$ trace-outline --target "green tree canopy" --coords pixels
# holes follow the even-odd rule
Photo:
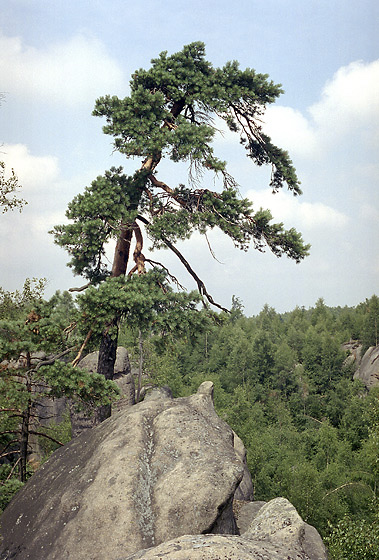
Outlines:
[[[285,255],[299,263],[308,253],[309,248],[295,229],[285,230],[282,223],[273,223],[270,210],[253,209],[251,202],[239,195],[236,181],[227,171],[226,163],[215,155],[213,143],[217,129],[217,119],[222,119],[239,140],[249,158],[259,166],[267,164],[272,166],[270,185],[275,193],[285,185],[295,196],[301,193],[298,179],[288,154],[274,145],[262,131],[261,119],[267,105],[274,102],[282,92],[281,86],[270,81],[267,75],[257,73],[251,69],[241,70],[237,62],[230,62],[221,68],[215,68],[205,58],[204,43],[194,42],[169,57],[166,51],[152,61],[151,69],[135,71],[130,82],[130,95],[122,99],[108,95],[97,100],[93,114],[106,118],[104,132],[114,137],[114,148],[129,158],[141,157],[141,165],[133,176],[125,175],[122,168],[113,168],[99,177],[70,203],[66,214],[71,223],[54,227],[55,242],[67,250],[71,258],[69,265],[77,275],[84,276],[94,287],[105,280],[102,296],[111,300],[114,296],[114,284],[109,277],[125,276],[128,266],[131,243],[135,240],[133,263],[129,273],[145,273],[147,265],[165,270],[167,279],[174,280],[164,266],[144,256],[144,230],[155,248],[165,247],[174,252],[196,283],[201,296],[213,304],[217,305],[188,261],[176,246],[176,241],[188,239],[195,230],[203,234],[216,227],[232,239],[236,247],[245,250],[251,245],[263,252],[267,247],[277,256]],[[112,376],[111,355],[115,356],[119,315],[116,311],[113,320],[104,325],[103,344],[100,348],[99,371]],[[188,184],[169,185],[157,177],[157,166],[163,157],[176,162],[188,162],[190,170]],[[219,189],[214,191],[201,187],[201,179],[205,173],[213,173],[220,181]],[[105,255],[106,245],[112,238],[117,240],[112,267],[108,267]],[[107,353],[107,374],[100,364]],[[141,299],[137,289],[134,298]],[[130,316],[124,307],[123,313]]]

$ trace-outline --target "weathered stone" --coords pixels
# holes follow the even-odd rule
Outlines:
[[[267,503],[264,501],[242,501],[235,499],[234,502],[234,508],[235,516],[239,534],[244,534],[249,528],[253,520],[256,516],[262,506]]]
[[[252,540],[270,543],[277,547],[281,547],[283,553],[285,551],[289,558],[297,558],[296,554],[304,554],[299,558],[305,558],[308,560],[322,560],[327,558],[326,550],[316,529],[305,523],[299,515],[294,507],[289,501],[284,498],[275,498],[260,508],[257,514],[254,518],[249,528],[243,535]]]
[[[126,349],[122,347],[117,348],[116,360],[114,368],[114,377],[113,379],[118,386],[121,393],[120,398],[112,407],[113,412],[118,411],[125,407],[135,404],[135,388],[133,375],[131,373],[131,368],[128,353]],[[95,419],[94,415],[90,415],[83,411],[78,413],[72,405],[70,409],[72,429],[72,436],[76,437],[84,431],[95,426]],[[93,373],[97,371],[97,367],[99,352],[98,351],[90,353],[79,362],[78,367]]]
[[[240,484],[236,490],[234,498],[237,500],[252,501],[254,497],[254,493],[252,480],[250,472],[247,465],[246,454],[246,449],[241,439],[234,432],[234,447],[236,452],[240,458],[244,466],[244,474]]]
[[[172,400],[169,396],[150,395],[148,400],[120,411],[97,427],[86,431],[59,450],[42,466],[6,508],[1,520],[2,541],[0,559],[59,560],[65,557],[80,560],[115,560],[187,533],[231,532],[237,531],[231,505],[234,493],[243,476],[243,464],[234,450],[232,430],[217,416],[213,406],[211,383],[203,383],[194,396]]]
[[[353,365],[356,370],[359,366],[362,358],[361,354],[362,346],[361,342],[358,340],[350,340],[350,341],[343,343],[341,347],[344,352],[348,352],[348,355],[344,363],[346,365]]]
[[[375,386],[379,385],[379,344],[378,346],[369,348],[364,355],[358,368],[354,375],[354,379],[358,379],[362,381],[367,388],[369,389]]]
[[[183,560],[298,560],[327,560],[326,550],[319,535],[315,529],[304,523],[293,506],[283,498],[277,498],[260,507],[248,531],[241,536],[211,535],[188,535],[171,540],[148,550],[142,550],[130,556],[120,556],[118,560]]]

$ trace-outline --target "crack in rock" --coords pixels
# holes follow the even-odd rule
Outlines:
[[[140,456],[139,463],[139,476],[137,485],[136,500],[138,522],[141,532],[144,545],[150,547],[155,545],[155,526],[154,503],[154,487],[156,480],[156,475],[152,467],[152,461],[154,453],[154,435],[153,420],[145,416],[143,423],[145,446],[143,451]]]

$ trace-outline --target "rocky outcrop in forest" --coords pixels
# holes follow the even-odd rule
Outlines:
[[[135,404],[135,385],[128,353],[124,347],[118,347],[114,367],[114,375],[113,379],[120,389],[120,398],[112,407],[113,411],[117,411],[127,406]],[[76,437],[86,429],[94,427],[95,423],[95,417],[84,410],[79,413],[74,406],[70,405],[70,411],[72,430],[72,437]],[[79,362],[78,367],[92,373],[97,372],[97,368],[99,352],[95,351],[87,355]]]
[[[167,391],[156,390],[149,393],[143,402],[120,410],[100,425],[84,432],[55,453],[33,476],[7,507],[1,519],[0,560],[59,560],[65,558],[80,560],[113,560],[165,558],[169,559],[216,558],[222,560],[232,558],[325,560],[326,552],[317,531],[303,522],[292,505],[281,497],[266,504],[245,501],[253,489],[244,458],[244,450],[230,427],[216,414],[213,404],[213,384],[205,381],[191,397],[173,399]],[[238,501],[234,499],[239,488]]]
[[[171,540],[160,545],[137,553],[121,560],[184,560],[300,560],[323,560],[327,558],[324,546],[316,530],[312,527],[304,523],[294,507],[285,498],[276,498],[267,503],[258,502],[259,506],[247,530],[240,535],[187,535]],[[256,504],[252,501],[249,505]]]
[[[375,386],[379,386],[379,345],[372,347],[368,348],[361,360],[359,366],[354,375],[354,379],[360,379],[368,389]]]

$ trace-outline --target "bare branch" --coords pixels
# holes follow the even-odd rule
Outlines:
[[[13,474],[14,471],[16,467],[21,460],[21,457],[19,457],[16,462],[13,466],[6,480],[7,482],[10,479]]]
[[[170,273],[169,269],[166,266],[159,262],[155,261],[151,259],[145,259],[145,261],[153,265],[154,266],[158,266],[166,271],[167,275],[170,277],[171,281],[175,283],[181,290],[185,290],[185,287],[182,285],[180,283],[176,277]]]
[[[346,487],[351,486],[362,486],[369,489],[373,492],[371,488],[368,485],[361,482],[348,482],[326,493],[322,499],[323,500],[330,495]]]
[[[180,252],[166,237],[162,235],[162,239],[169,249],[177,256],[191,276],[193,277],[197,285],[199,293],[207,299],[209,303],[222,310],[229,313],[229,310],[225,308],[216,302],[215,302],[213,298],[207,291],[204,283],[197,275],[183,255]],[[142,216],[138,216],[138,219],[147,225],[150,223]]]
[[[209,250],[213,259],[220,263],[220,264],[224,264],[216,258],[215,254],[210,244],[207,234],[205,232],[205,238],[207,242]]]
[[[0,458],[15,453],[17,453],[17,449],[16,451],[11,451],[7,453],[5,453],[8,448],[12,445],[19,442],[17,441],[19,440],[15,439],[7,443],[5,447],[0,451]]]
[[[61,442],[52,437],[45,433],[41,432],[34,431],[30,430],[29,433],[33,435],[42,436],[48,439],[61,446],[65,445]]]
[[[88,283],[81,287],[77,288],[69,288],[68,292],[79,292],[83,291],[89,287],[91,283],[89,281]]]
[[[81,358],[83,351],[89,340],[92,335],[93,332],[92,327],[88,332],[84,341],[80,348],[78,353],[74,360],[71,363],[72,366],[75,367],[77,366]]]

